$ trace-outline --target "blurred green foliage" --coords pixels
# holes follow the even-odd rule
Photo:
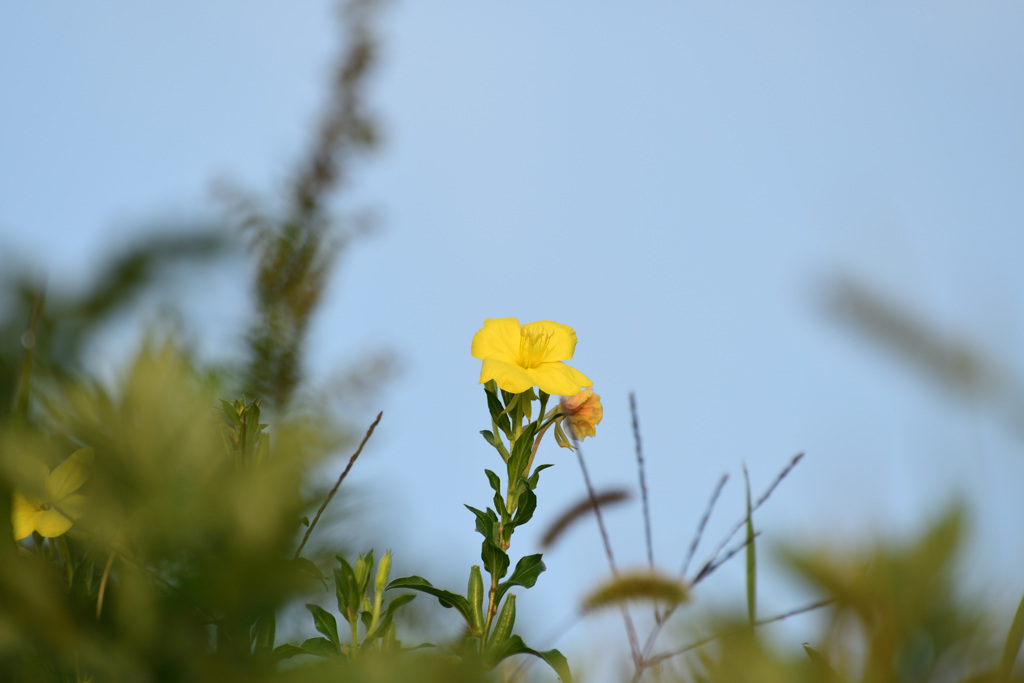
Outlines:
[[[896,683],[954,681],[975,683],[1024,680],[1001,667],[1000,656],[1008,625],[992,623],[980,601],[967,599],[958,572],[964,528],[963,511],[954,508],[913,540],[883,544],[861,551],[842,548],[814,547],[785,550],[784,557],[792,576],[822,596],[824,604],[816,612],[821,634],[801,650],[792,643],[782,646],[775,640],[765,637],[759,627],[774,620],[751,623],[744,616],[719,614],[698,628],[712,634],[689,646],[650,658],[651,665],[667,680],[704,681],[801,681],[829,683]]]
[[[305,335],[343,246],[361,229],[359,219],[334,217],[329,198],[346,180],[351,159],[371,148],[377,137],[362,96],[376,50],[372,25],[377,2],[354,0],[344,6],[346,37],[321,125],[297,167],[279,209],[235,191],[224,192],[237,232],[173,232],[152,237],[106,262],[93,282],[74,291],[51,290],[24,272],[7,269],[0,284],[0,515],[9,518],[16,492],[30,493],[29,473],[39,462],[52,469],[81,447],[95,450],[88,478],[80,492],[88,504],[69,532],[52,540],[35,535],[17,544],[11,534],[0,533],[0,681],[463,681],[510,679],[511,667],[489,672],[480,663],[454,655],[459,645],[410,651],[398,639],[398,610],[410,595],[383,596],[388,572],[367,553],[351,564],[339,553],[330,567],[338,613],[352,634],[341,635],[334,612],[318,603],[332,593],[326,570],[295,552],[319,496],[309,490],[318,468],[345,442],[321,409],[298,403]],[[757,619],[753,522],[747,526],[748,603],[744,615],[720,614],[690,627],[707,635],[698,642],[645,657],[636,679],[693,681],[1002,682],[1024,680],[1014,665],[1024,632],[1024,612],[1011,625],[994,622],[981,604],[966,597],[957,569],[966,523],[955,509],[910,542],[879,544],[862,552],[824,547],[790,549],[786,566],[829,605],[818,610],[822,630],[813,643],[780,645],[765,638]],[[230,367],[210,367],[173,340],[151,338],[125,363],[115,383],[101,383],[84,363],[86,347],[117,316],[129,310],[147,289],[161,284],[168,268],[225,256],[241,233],[247,236],[253,259],[254,306],[246,356]],[[840,309],[949,386],[989,397],[1019,427],[1020,386],[966,347],[940,343],[925,327],[855,287],[840,291]],[[700,597],[675,583],[625,577],[593,599],[591,607],[643,598],[678,603]],[[312,620],[310,637],[297,644],[278,643],[277,617],[285,608],[306,602]],[[481,624],[484,587],[478,567],[470,573],[463,644]],[[543,567],[539,555],[523,558],[503,588],[532,585]],[[504,643],[522,643],[512,633],[516,597],[510,593],[496,624]],[[461,606],[461,596],[435,588],[417,576],[392,581]],[[505,552],[486,511],[475,511],[487,545]],[[532,515],[535,480],[519,493]],[[493,482],[496,509],[502,509],[501,491]]]

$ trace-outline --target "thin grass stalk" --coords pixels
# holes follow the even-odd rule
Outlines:
[[[351,469],[355,461],[361,453],[365,445],[380,421],[383,413],[381,411],[368,429],[359,446],[350,458],[346,467],[318,510],[314,518],[307,529],[301,542],[296,551],[293,559],[298,559],[312,532],[320,518],[323,512],[337,491]]]
[[[613,552],[597,499],[595,490],[590,479],[583,457],[580,445],[574,433],[570,430],[574,447],[584,480],[587,491],[592,503],[604,546],[610,569],[614,577],[618,578],[619,576]],[[627,606],[622,605],[621,609],[630,646],[631,654],[637,671],[642,673],[642,658],[637,633]]]

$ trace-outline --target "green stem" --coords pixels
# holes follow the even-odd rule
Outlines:
[[[355,659],[356,657],[358,646],[358,609],[352,610],[351,617],[349,620],[351,624],[351,628],[352,638],[350,659]]]
[[[381,606],[382,604],[382,591],[375,591],[375,598],[371,622],[367,632],[369,633],[373,633],[378,625]]]
[[[73,575],[74,572],[72,564],[70,551],[64,535],[55,538],[59,557],[64,565],[67,579],[67,586],[69,593],[72,587]]]
[[[45,287],[40,286],[35,289],[28,322],[21,340],[24,351],[21,364],[13,406],[13,416],[15,422],[23,422],[27,420],[31,381],[38,330],[39,325],[45,300]]]
[[[491,587],[489,591],[488,605],[483,632],[480,639],[480,650],[482,654],[486,645],[493,619],[497,612],[497,607],[495,598],[497,587],[496,577],[491,572]]]

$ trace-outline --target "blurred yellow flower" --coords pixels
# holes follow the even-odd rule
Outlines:
[[[574,396],[563,398],[560,402],[560,409],[564,415],[563,420],[567,425],[578,441],[588,436],[596,436],[596,425],[600,423],[603,416],[603,410],[599,395],[596,394],[588,387]]]
[[[565,396],[575,394],[583,387],[589,387],[593,383],[584,375],[561,361],[572,358],[576,343],[576,334],[572,328],[552,321],[540,321],[521,325],[516,318],[485,319],[484,327],[475,334],[472,343],[472,356],[482,360],[480,383],[494,380],[498,387],[511,393],[522,393],[534,386],[549,394]]]
[[[38,491],[44,492],[45,498],[38,498],[14,492],[12,502],[12,521],[15,540],[24,539],[35,531],[45,537],[56,537],[64,534],[81,515],[84,497],[75,492],[87,481],[88,467],[93,459],[93,449],[87,448],[74,452],[51,472],[42,463],[38,463],[34,476]]]

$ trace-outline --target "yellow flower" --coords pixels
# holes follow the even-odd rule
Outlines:
[[[56,537],[65,533],[80,516],[84,497],[75,493],[86,481],[88,474],[87,469],[93,458],[93,449],[87,448],[74,452],[51,472],[41,463],[37,463],[37,470],[34,474],[39,491],[44,493],[45,498],[38,498],[14,492],[12,502],[12,520],[15,540],[24,539],[35,531],[45,537]]]
[[[603,416],[603,409],[598,395],[588,388],[571,397],[563,398],[560,402],[560,409],[564,415],[563,420],[578,441],[588,436],[596,436],[596,425],[600,423]]]
[[[572,357],[576,343],[576,334],[572,328],[552,321],[541,321],[520,325],[516,318],[485,319],[484,327],[475,334],[472,343],[472,356],[482,360],[480,383],[494,380],[498,387],[512,393],[522,393],[534,386],[549,394],[565,396],[575,394],[583,387],[593,385],[585,375],[562,362]]]

